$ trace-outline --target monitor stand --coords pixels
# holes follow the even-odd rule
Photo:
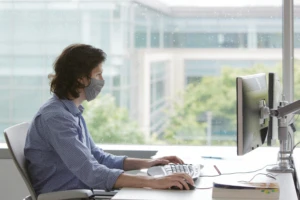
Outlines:
[[[287,117],[282,117],[284,118],[279,118],[278,123],[278,138],[280,142],[280,149],[278,153],[278,160],[277,158],[278,163],[277,166],[274,167],[270,169],[267,169],[268,172],[275,173],[292,173],[295,171],[294,170],[291,165],[291,161],[292,141],[292,136],[291,134],[289,138],[289,134],[288,129],[288,124]]]

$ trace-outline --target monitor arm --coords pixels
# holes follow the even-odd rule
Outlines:
[[[276,110],[270,110],[270,115],[278,118],[278,119],[286,117],[286,115],[288,115],[294,113],[298,111],[300,111],[300,100],[298,100],[290,104],[287,104],[287,102],[283,102],[286,104],[282,107],[280,107]]]
[[[292,138],[292,134],[290,138],[289,137],[289,132],[288,128],[289,124],[289,119],[288,115],[292,114],[300,110],[300,100],[299,100],[289,104],[286,101],[280,102],[280,105],[278,109],[271,109],[270,112],[270,116],[272,117],[276,117],[278,120],[278,138],[280,142],[280,149],[278,155],[278,165],[274,167],[272,169],[268,169],[266,170],[270,172],[281,173],[289,173],[294,171],[290,164],[290,159],[292,144],[291,145]]]

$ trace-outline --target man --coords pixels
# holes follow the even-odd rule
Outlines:
[[[131,187],[147,187],[161,189],[166,189],[172,186],[189,189],[187,183],[194,184],[192,179],[188,174],[180,173],[158,178],[123,174],[124,170],[132,170],[146,168],[156,165],[170,163],[183,163],[182,160],[174,156],[165,157],[158,159],[141,159],[129,158],[125,156],[116,156],[106,153],[95,145],[89,133],[84,119],[82,113],[84,108],[80,105],[86,100],[91,102],[100,92],[104,85],[102,65],[106,58],[106,54],[101,50],[88,45],[80,44],[75,44],[68,47],[63,51],[54,64],[54,68],[55,74],[51,76],[51,92],[55,94],[41,107],[35,116],[29,128],[24,151],[28,164],[28,171],[34,188],[37,194],[72,189],[105,189],[110,190],[114,188]]]

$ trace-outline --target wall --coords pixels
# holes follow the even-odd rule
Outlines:
[[[0,159],[0,199],[3,200],[20,200],[24,198],[25,196],[29,195],[29,193],[25,184],[23,180],[13,162],[11,159]]]

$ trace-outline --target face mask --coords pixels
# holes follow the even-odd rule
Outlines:
[[[105,80],[100,80],[92,78],[91,77],[91,81],[90,84],[86,87],[84,89],[87,101],[89,101],[94,100],[101,91],[102,87],[103,87],[105,82],[103,81]]]

